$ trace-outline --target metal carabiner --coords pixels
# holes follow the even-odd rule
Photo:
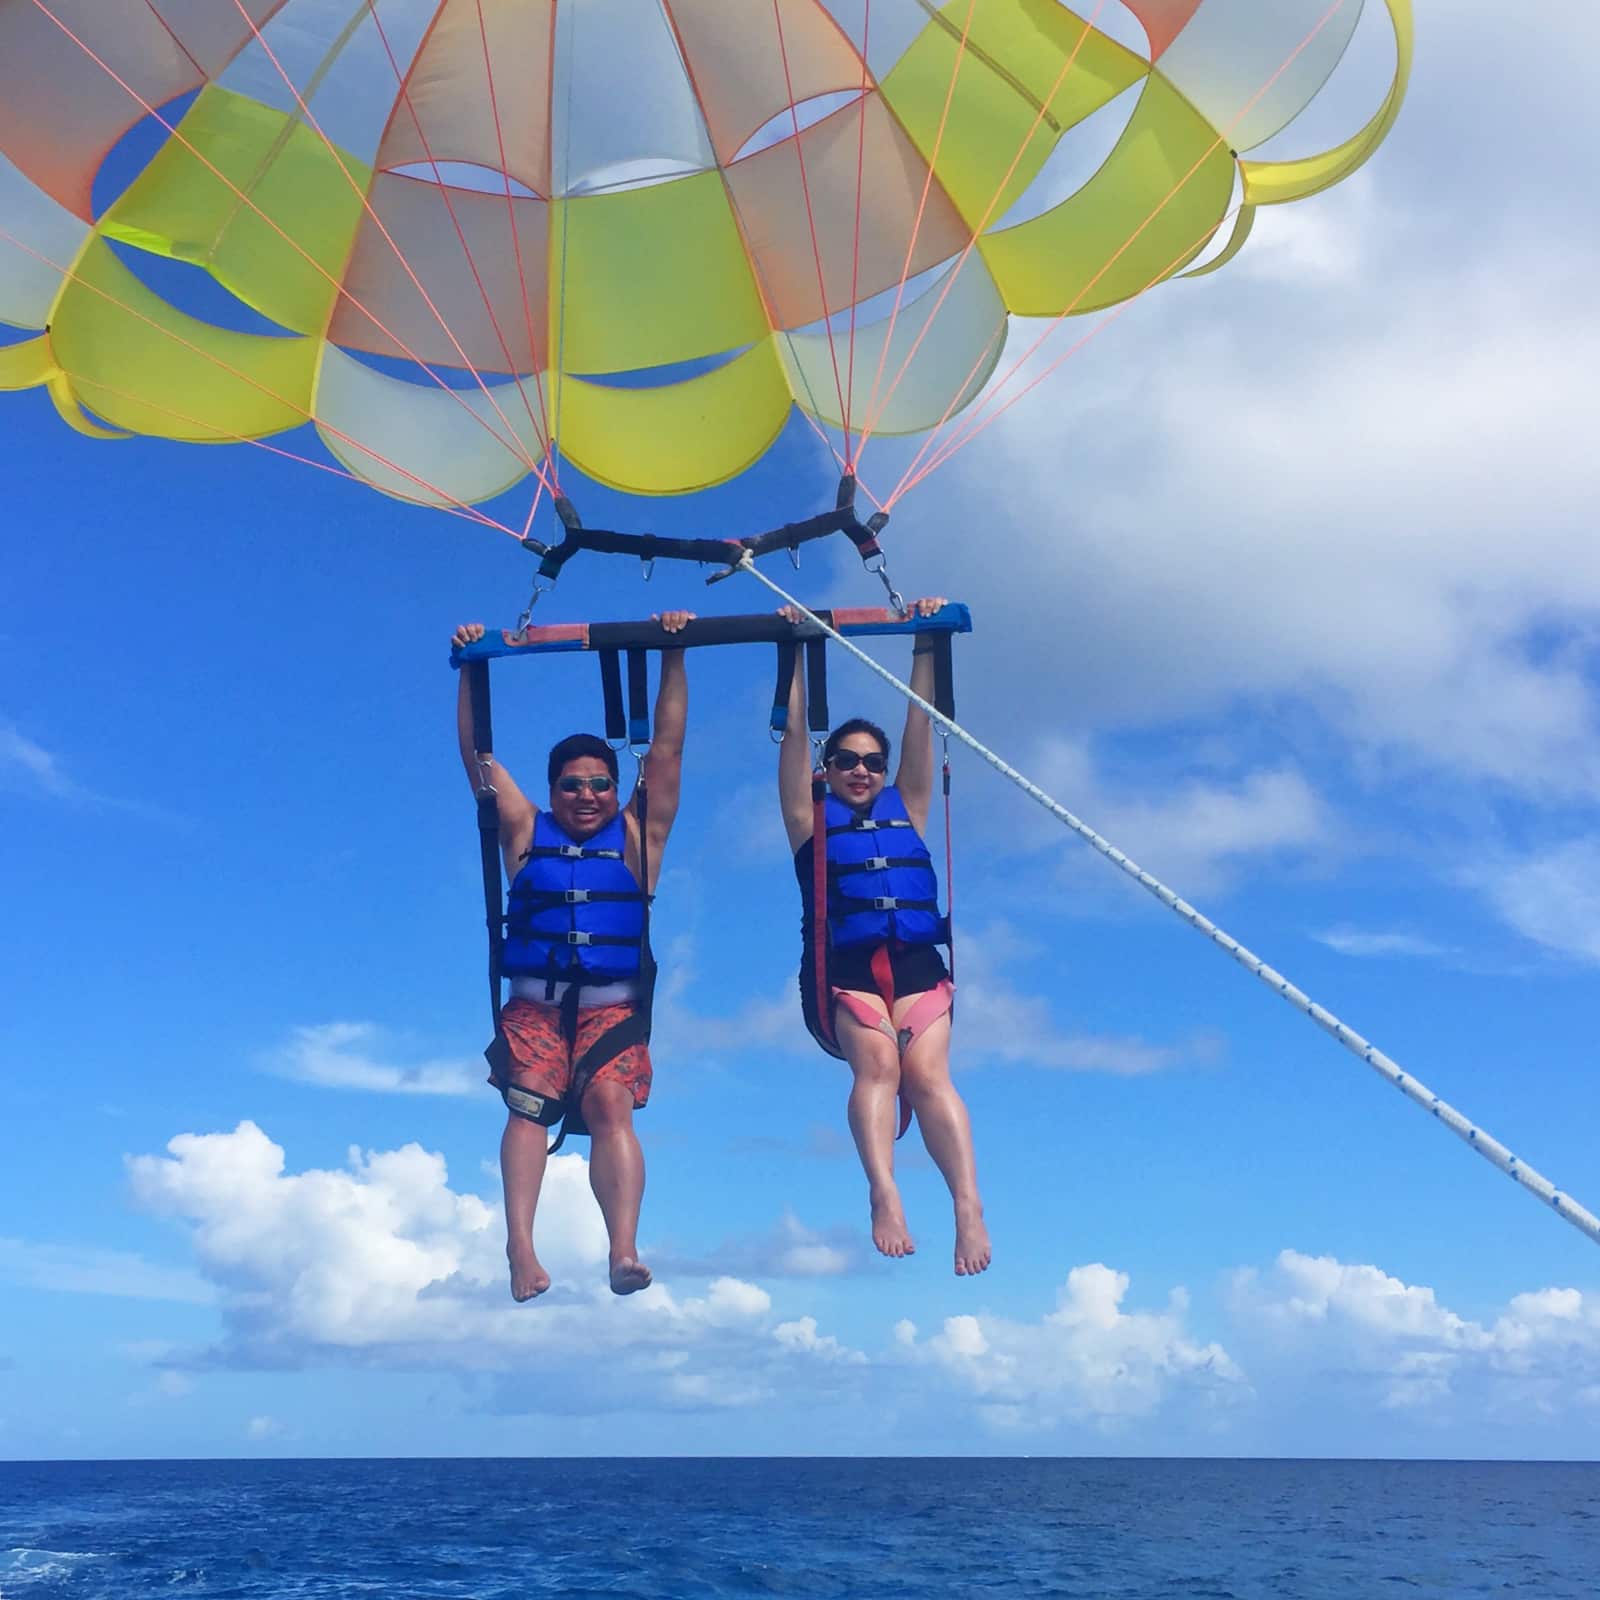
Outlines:
[[[526,632],[541,594],[553,591],[555,582],[545,583],[541,578],[536,576],[527,606],[519,616],[517,630],[520,633]]]
[[[904,598],[894,586],[888,573],[886,557],[881,554],[864,562],[865,570],[879,577],[885,589],[891,605],[902,620],[906,619],[909,614]]]

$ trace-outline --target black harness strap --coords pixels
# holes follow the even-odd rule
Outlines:
[[[481,766],[476,797],[482,873],[488,935],[488,976],[496,1043],[500,1042],[501,976],[504,941],[503,894],[497,793]],[[467,667],[474,751],[481,761],[492,756],[493,741],[488,662],[471,662]]]
[[[779,640],[777,647],[777,675],[770,726],[774,737],[781,737],[787,731],[789,699],[798,655],[798,645],[794,639]]]
[[[826,736],[830,723],[827,689],[826,636],[819,636],[805,640],[806,652],[808,727],[813,735]]]
[[[628,710],[627,735],[631,748],[640,750],[650,745],[651,735],[648,690],[648,659],[646,651],[641,648],[630,648],[627,653],[628,681]],[[642,790],[644,781],[642,768],[638,787]]]
[[[620,747],[628,737],[622,695],[619,652],[615,649],[603,649],[599,653],[604,711],[605,733],[606,741],[616,747]]]

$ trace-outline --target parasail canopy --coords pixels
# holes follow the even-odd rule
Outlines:
[[[1411,0],[1380,0],[1398,43],[1391,89],[1338,147],[1291,161],[1253,161],[1245,154],[1291,125],[1334,75],[1364,9],[1360,0],[579,0],[0,0],[0,318],[25,334],[0,350],[0,387],[45,386],[64,419],[87,434],[260,441],[311,422],[342,468],[393,496],[461,508],[495,497],[532,472],[553,484],[561,462],[630,492],[685,493],[732,477],[761,457],[796,409],[844,437],[843,465],[871,432],[912,434],[947,426],[997,378],[1015,317],[1057,319],[1105,310],[1189,269],[1234,224],[1220,263],[1243,242],[1254,206],[1305,198],[1350,174],[1382,141],[1400,107],[1412,49]],[[209,315],[182,291],[183,270],[208,276],[246,317]],[[142,169],[126,153],[140,124],[160,140]]]

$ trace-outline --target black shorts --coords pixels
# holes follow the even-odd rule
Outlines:
[[[938,946],[896,944],[889,945],[891,971],[896,998],[934,989],[950,975]],[[830,989],[846,989],[876,995],[879,986],[871,970],[871,958],[877,946],[863,945],[830,952],[828,979]],[[823,1051],[842,1060],[843,1053],[824,1036],[818,1014],[816,976],[813,961],[805,959],[798,975],[803,1017],[808,1031]]]

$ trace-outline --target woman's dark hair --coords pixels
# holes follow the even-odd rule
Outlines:
[[[590,756],[604,762],[614,782],[618,780],[618,763],[616,753],[604,740],[592,734],[576,733],[561,740],[550,750],[548,762],[548,781],[553,785],[569,762]]]
[[[880,727],[865,718],[850,718],[833,730],[827,738],[823,752],[823,765],[827,763],[840,746],[844,738],[854,733],[865,733],[877,741],[887,765],[891,754],[891,744],[889,738]]]

